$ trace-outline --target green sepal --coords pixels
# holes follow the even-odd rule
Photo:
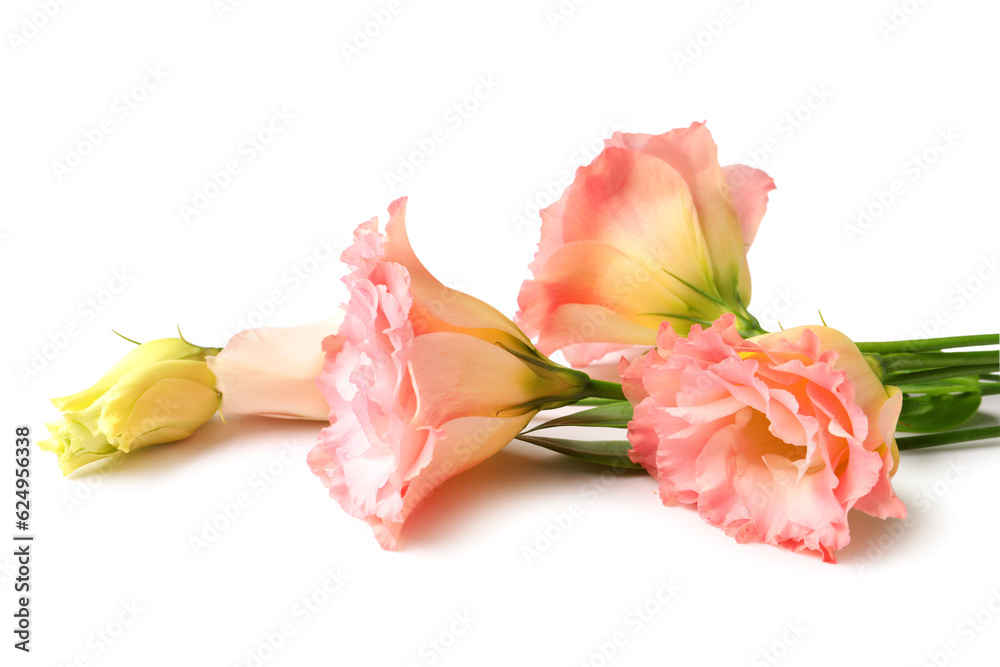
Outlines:
[[[569,456],[614,468],[629,469],[642,469],[641,465],[632,462],[628,455],[630,445],[629,441],[601,440],[597,441],[561,439],[519,434],[517,439]]]
[[[628,401],[617,401],[577,412],[547,421],[524,432],[528,433],[547,428],[575,426],[586,427],[596,427],[627,428],[629,422],[632,418],[633,412],[631,405]]]

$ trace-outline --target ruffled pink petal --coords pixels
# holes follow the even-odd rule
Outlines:
[[[309,466],[329,490],[331,495],[349,514],[373,522],[403,522],[402,487],[428,460],[428,432],[410,426],[416,407],[407,366],[414,336],[407,315],[410,305],[409,278],[403,266],[380,261],[381,238],[372,224],[363,224],[355,231],[355,244],[344,253],[344,259],[355,268],[345,281],[351,293],[338,334],[322,341],[327,360],[316,383],[330,407],[330,426],[322,430],[317,443],[308,456]]]
[[[735,330],[733,316],[726,315],[704,330],[694,325],[686,339],[676,335],[669,323],[660,328],[657,348],[631,363],[622,361],[623,390],[635,409],[629,428],[632,459],[647,468],[657,479],[664,503],[696,503],[701,516],[741,542],[765,542],[796,551],[814,551],[830,562],[850,538],[846,515],[853,506],[877,516],[905,516],[905,509],[893,493],[889,481],[894,461],[892,434],[899,411],[898,394],[871,386],[874,373],[851,342],[838,332],[817,326],[743,340]]]
[[[736,491],[734,484],[738,469],[741,438],[745,437],[745,429],[753,413],[752,409],[746,407],[734,415],[732,422],[721,427],[707,439],[695,462],[695,478],[691,488],[696,489],[695,500],[700,516],[711,524],[730,530],[737,530],[749,521],[750,516],[741,496]]]
[[[777,545],[796,551],[809,550],[819,552],[827,562],[836,562],[834,552],[846,546],[849,541],[846,510],[837,500],[832,490],[837,478],[830,469],[824,469],[809,473],[800,479],[796,468],[787,458],[769,454],[761,461],[746,461],[735,481],[735,487],[749,507],[750,522],[741,526],[735,537],[744,542],[763,542]]]
[[[907,510],[904,504],[895,493],[891,485],[890,472],[894,464],[890,451],[883,451],[881,455],[881,466],[877,481],[869,493],[859,499],[853,507],[876,518],[893,518],[904,519],[907,515]]]
[[[877,430],[884,444],[873,452],[881,458],[881,464],[878,479],[868,494],[860,498],[855,506],[859,510],[877,518],[906,518],[907,512],[904,504],[896,495],[891,485],[891,475],[895,472],[898,461],[898,450],[894,435],[902,405],[902,394],[897,387],[888,387],[889,397],[879,413]]]
[[[392,204],[387,236],[379,233],[376,220],[358,226],[353,243],[341,257],[353,269],[345,279],[350,295],[338,333],[322,340],[326,363],[315,383],[329,406],[330,425],[323,429],[308,459],[310,467],[345,511],[368,522],[383,549],[396,549],[402,526],[415,508],[440,483],[487,458],[512,440],[537,411],[537,405],[553,397],[577,395],[583,382],[580,375],[539,370],[546,363],[528,364],[519,355],[533,357],[538,353],[513,323],[482,302],[439,284],[413,254],[404,230],[405,199]]]
[[[697,503],[702,487],[698,478],[698,462],[704,451],[705,443],[710,441],[725,427],[728,420],[721,420],[696,425],[692,425],[661,410],[653,410],[651,406],[648,413],[640,413],[639,420],[643,421],[652,420],[661,445],[655,454],[655,466],[651,472],[658,482],[661,500],[668,505],[679,503]]]

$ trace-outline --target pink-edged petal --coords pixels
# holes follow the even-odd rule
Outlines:
[[[671,165],[688,185],[697,211],[697,217],[710,255],[714,277],[723,297],[730,298],[737,296],[737,286],[750,278],[746,263],[741,225],[731,198],[725,175],[718,161],[718,149],[705,123],[693,123],[690,127],[673,130],[661,135],[617,133],[607,143],[611,146],[619,145],[657,157]],[[748,292],[743,301],[749,303]]]
[[[799,467],[787,458],[778,454],[766,454],[759,458],[744,454],[740,458],[739,470],[734,477],[734,487],[746,506],[750,520],[729,532],[740,542],[765,542],[797,551],[808,550],[819,552],[828,562],[835,562],[834,552],[850,542],[846,518],[847,510],[837,500],[833,490],[836,480],[834,472],[824,467],[801,476]]]
[[[407,198],[403,197],[393,202],[389,208],[390,219],[387,223],[383,249],[385,261],[405,266],[410,277],[413,302],[410,317],[416,334],[451,329],[494,331],[489,335],[498,340],[511,341],[516,340],[530,345],[527,337],[510,319],[486,303],[463,292],[446,287],[429,272],[413,251],[406,231],[405,218]]]
[[[402,505],[397,519],[384,520],[378,517],[368,519],[380,544],[386,550],[395,550],[398,546],[399,535],[404,522],[436,488],[452,477],[480,463],[501,449],[526,427],[534,413],[503,418],[477,417],[464,417],[453,420],[434,430],[428,446],[433,449],[433,455],[426,466],[408,481],[400,496]]]
[[[525,281],[518,298],[520,310],[516,319],[526,330],[539,334],[542,339],[554,340],[553,320],[559,309],[582,306],[597,306],[649,330],[647,337],[651,340],[659,323],[673,315],[681,317],[697,316],[686,301],[675,295],[676,281],[661,270],[660,265],[644,266],[618,248],[599,241],[581,240],[566,243],[553,253],[544,266],[537,271],[534,280]],[[554,341],[560,346],[585,342],[621,343],[618,339],[601,337],[608,334],[599,330],[603,317],[576,321],[570,339]]]
[[[671,272],[694,284],[702,284],[710,274],[706,252],[705,242],[689,188],[679,173],[668,163],[648,155],[629,150],[608,148],[594,162],[578,171],[577,179],[566,192],[562,239],[560,245],[577,241],[594,241],[606,243],[644,267],[670,267]]]
[[[551,354],[559,349],[568,350],[567,360],[574,366],[580,368],[596,361],[615,349],[623,350],[635,346],[651,346],[655,341],[655,330],[639,324],[601,306],[589,304],[567,304],[556,309],[546,320],[546,327],[538,340],[538,350],[545,354]],[[586,343],[596,340],[605,341],[604,343]]]
[[[880,473],[877,481],[869,493],[858,500],[854,506],[858,510],[877,518],[906,518],[907,510],[904,504],[895,493],[892,487],[890,479],[890,471],[893,465],[892,455],[888,449],[880,454],[882,462]]]
[[[744,251],[748,251],[755,238],[768,204],[768,193],[776,188],[773,179],[763,171],[746,165],[736,164],[722,168],[736,214],[739,220],[743,239]]]
[[[730,530],[738,528],[749,520],[749,513],[740,495],[735,490],[734,481],[737,473],[740,449],[739,440],[745,436],[745,428],[751,417],[752,409],[745,408],[734,416],[734,422],[717,430],[706,442],[695,463],[695,485],[698,491],[697,500],[699,515],[712,524]]]
[[[549,320],[566,305],[597,305],[654,329],[661,319],[648,314],[689,315],[692,307],[700,309],[702,317],[713,317],[720,312],[718,305],[684,284],[711,285],[712,275],[707,250],[687,184],[671,166],[663,160],[631,150],[609,147],[591,164],[578,170],[577,177],[558,204],[543,212],[542,240],[531,268],[536,280],[525,281],[519,300],[520,312],[516,320],[530,334],[545,334],[553,328]],[[577,342],[619,342],[614,340],[591,339]]]
[[[679,503],[693,504],[698,501],[700,489],[698,478],[698,461],[704,450],[705,444],[727,425],[725,419],[696,425],[692,425],[681,419],[672,416],[661,409],[643,413],[640,421],[645,422],[651,419],[661,446],[656,452],[653,476],[658,480],[660,496],[664,503],[668,505]]]
[[[585,371],[592,379],[620,383],[620,360],[632,361],[650,350],[650,344],[639,345],[596,343],[569,344],[561,350],[570,365],[574,367]]]

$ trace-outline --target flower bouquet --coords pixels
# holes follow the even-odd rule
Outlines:
[[[592,163],[580,168],[559,201],[541,212],[541,238],[512,319],[471,295],[443,286],[418,259],[407,238],[405,198],[392,202],[383,232],[375,218],[356,227],[353,244],[343,253],[349,299],[326,321],[299,327],[246,329],[220,348],[195,346],[181,336],[140,343],[91,388],[52,402],[63,413],[40,446],[56,454],[64,474],[96,461],[187,437],[218,411],[224,419],[245,415],[325,421],[307,464],[345,511],[369,523],[380,546],[396,550],[405,521],[438,485],[496,453],[515,439],[604,466],[644,469],[655,479],[664,505],[692,504],[702,518],[741,542],[761,542],[819,555],[829,563],[848,542],[850,509],[881,518],[907,516],[891,484],[905,450],[999,437],[1000,427],[958,428],[979,410],[983,396],[997,393],[1000,365],[998,334],[860,343],[822,323],[767,332],[749,310],[751,287],[747,256],[775,185],[766,172],[741,165],[720,167],[715,143],[703,123],[657,135],[616,133]],[[569,438],[548,435],[553,428],[569,429]]]

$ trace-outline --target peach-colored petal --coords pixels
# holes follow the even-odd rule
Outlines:
[[[545,381],[520,359],[499,347],[468,335],[450,332],[436,332],[415,337],[410,357],[410,372],[419,407],[413,421],[416,426],[440,424],[462,417],[480,416],[485,417],[512,416],[511,414],[497,414],[504,408],[529,404],[542,392],[549,391]],[[538,410],[519,409],[518,414]]]
[[[576,179],[564,195],[560,238],[547,237],[548,245],[530,266],[535,273],[563,244],[579,241],[594,241],[608,244],[650,271],[669,266],[672,273],[694,284],[702,283],[711,275],[705,242],[688,185],[671,165],[657,158],[634,151],[613,147],[605,150],[593,163],[578,170]]]
[[[608,142],[609,146],[620,146],[660,158],[678,172],[690,190],[712,265],[715,282],[724,298],[735,298],[737,286],[749,277],[742,240],[741,226],[729,194],[726,177],[718,161],[718,149],[708,130],[703,123],[693,123],[690,127],[678,129],[659,135],[616,133]],[[749,303],[749,293],[743,301]]]
[[[221,410],[224,416],[240,414],[303,419],[327,420],[330,408],[316,386],[315,379],[322,369],[324,361],[322,342],[325,337],[335,334],[343,318],[342,312],[318,324],[287,328],[271,327],[245,330],[233,336],[219,355],[206,358],[209,368],[216,377],[216,387],[222,394]]]
[[[656,342],[651,330],[601,306],[590,304],[567,304],[558,308],[548,319],[548,329],[538,338],[538,349],[547,355],[559,349],[565,349],[576,359],[585,358],[589,364],[616,349],[622,350],[635,345],[649,346]],[[597,336],[608,342],[598,343],[588,343]]]
[[[529,281],[520,295],[521,315],[526,321],[540,321],[563,306],[598,305],[644,327],[651,342],[655,336],[655,329],[668,313],[684,316],[698,315],[687,302],[675,295],[676,281],[658,268],[658,264],[640,264],[631,256],[608,244],[591,240],[568,242],[555,251],[545,264],[537,273],[534,281]],[[581,322],[577,329],[586,329],[586,322]]]

